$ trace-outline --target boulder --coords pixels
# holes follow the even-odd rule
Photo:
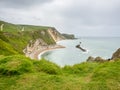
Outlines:
[[[97,62],[105,62],[105,60],[100,57],[96,57],[94,61]]]
[[[95,58],[91,56],[90,55],[86,61],[89,62],[94,62]]]
[[[102,57],[97,57],[95,58],[91,56],[89,56],[87,60],[87,62],[103,62],[107,61],[107,60],[100,58]]]
[[[112,58],[110,59],[114,60],[112,59],[116,59],[120,58],[120,48],[118,49],[117,50],[117,51],[113,53]]]

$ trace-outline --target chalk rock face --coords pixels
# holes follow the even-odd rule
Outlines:
[[[51,36],[55,42],[66,39],[63,35],[58,32],[55,28],[50,28],[49,27],[48,32]]]
[[[41,39],[40,38],[38,39],[34,40],[36,41],[31,40],[27,46],[23,51],[25,54],[27,56],[31,58],[33,58],[34,53],[39,50],[44,50],[42,49],[47,48],[47,44]]]
[[[120,58],[120,48],[115,52],[113,53],[112,58],[113,59],[115,59]]]

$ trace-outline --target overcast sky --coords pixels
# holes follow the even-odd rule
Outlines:
[[[120,36],[120,0],[0,0],[0,20],[2,20],[13,23],[22,24],[30,24],[37,25],[52,26],[56,28],[56,29],[62,33],[72,33],[78,36]]]

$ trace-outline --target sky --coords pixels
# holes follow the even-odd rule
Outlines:
[[[11,23],[18,24],[25,24],[36,25],[51,26],[56,28],[59,32],[64,33],[74,34],[77,36],[81,36],[81,37],[85,36],[111,37],[120,37],[120,0],[0,0],[0,20],[3,20]]]

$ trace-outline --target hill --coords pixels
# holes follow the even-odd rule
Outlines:
[[[36,52],[37,52],[37,49],[41,49],[41,47],[44,48],[48,48],[44,46],[55,45],[57,41],[64,39],[65,39],[64,36],[63,36],[53,27],[38,26],[28,25],[17,25],[9,23],[2,21],[0,21],[1,30],[0,33],[0,52],[1,50],[0,54],[3,55],[24,54],[28,53],[30,49],[34,46],[36,48],[32,48],[35,50],[31,50],[31,53]],[[29,49],[29,50],[26,49],[30,48]],[[37,46],[36,44],[37,42]],[[39,45],[39,48],[38,47]],[[24,50],[25,49],[27,50]]]

